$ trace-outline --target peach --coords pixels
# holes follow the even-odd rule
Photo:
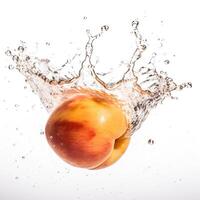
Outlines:
[[[117,161],[127,149],[130,139],[124,135],[128,132],[128,122],[119,102],[116,98],[103,92],[92,90],[81,89],[83,90],[69,90],[64,93],[70,97],[65,99],[61,105],[56,108],[50,116],[46,125],[45,132],[47,140],[50,145],[53,149],[63,160],[72,165],[78,167],[90,169],[100,169],[111,165]]]

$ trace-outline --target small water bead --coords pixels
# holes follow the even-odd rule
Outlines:
[[[19,46],[18,49],[18,50],[20,53],[24,52],[24,47],[23,46]]]
[[[153,145],[154,144],[154,140],[150,139],[148,140],[148,144]]]
[[[135,20],[133,21],[132,22],[132,27],[135,29],[137,29],[139,24],[139,21]]]
[[[19,61],[19,57],[16,55],[15,55],[12,57],[13,61],[18,62]]]
[[[169,64],[171,62],[169,60],[165,60],[164,62],[165,64]]]
[[[4,53],[8,56],[11,56],[12,54],[13,53],[9,50],[8,50]]]
[[[192,84],[193,83],[189,82],[187,83],[188,87],[192,88]]]
[[[25,60],[28,61],[30,60],[30,56],[26,56]]]
[[[105,25],[101,27],[101,31],[108,31],[109,30],[109,26],[107,25]]]
[[[40,135],[44,135],[44,131],[40,131]]]
[[[144,44],[142,45],[141,46],[141,50],[143,51],[148,47]]]
[[[50,42],[46,42],[46,44],[45,42],[46,46],[50,46]]]
[[[11,70],[15,69],[14,68],[14,66],[12,65],[8,65],[8,69]]]

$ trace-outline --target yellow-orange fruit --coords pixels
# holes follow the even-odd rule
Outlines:
[[[70,98],[67,98],[51,115],[46,125],[45,133],[49,144],[60,157],[68,163],[74,166],[91,169],[100,169],[111,165],[118,160],[128,147],[130,138],[124,136],[128,129],[128,123],[125,115],[117,100],[113,97],[105,93],[92,90],[84,90],[76,91],[76,90],[66,91],[66,95],[70,95]]]

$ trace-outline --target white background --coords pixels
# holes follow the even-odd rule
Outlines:
[[[86,0],[82,1],[41,1],[37,0],[29,1],[19,1],[1,0],[0,5],[0,117],[0,200],[7,200],[17,199],[22,200],[48,199],[71,200],[79,199],[84,200],[144,200],[148,199],[161,200],[200,200],[200,139],[199,122],[200,102],[199,93],[200,89],[199,64],[199,57],[200,34],[199,23],[200,15],[198,1],[190,0],[180,1],[176,0],[160,1],[128,0],[118,1],[110,0],[90,1]],[[7,47],[14,47],[20,40],[38,42],[50,41],[64,43],[69,41],[68,35],[78,43],[80,38],[80,47],[85,41],[85,28],[96,30],[104,24],[109,24],[112,30],[108,35],[111,39],[111,44],[102,43],[101,50],[112,48],[113,55],[109,55],[111,60],[118,59],[117,55],[121,53],[125,55],[131,53],[126,49],[128,45],[131,21],[136,18],[141,21],[141,29],[146,38],[153,42],[157,37],[165,38],[165,48],[166,56],[176,55],[167,66],[165,70],[180,82],[189,81],[193,82],[193,88],[177,93],[179,100],[167,100],[152,112],[139,131],[133,136],[129,149],[119,162],[107,169],[96,171],[91,171],[72,167],[62,161],[55,155],[47,144],[45,137],[40,134],[45,125],[48,115],[35,95],[28,90],[24,90],[24,80],[17,72],[9,71],[6,66],[10,63],[4,54]],[[155,145],[148,145],[148,139],[155,139]],[[87,15],[87,23],[82,19]],[[15,104],[20,105],[15,108]]]

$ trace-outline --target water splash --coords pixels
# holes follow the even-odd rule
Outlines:
[[[162,71],[158,72],[153,65],[151,67],[142,66],[137,69],[135,67],[137,61],[141,58],[144,51],[146,50],[147,46],[138,29],[139,23],[136,19],[132,24],[133,33],[136,40],[136,47],[126,67],[126,71],[122,75],[121,79],[115,82],[104,82],[95,70],[95,66],[92,62],[92,59],[94,47],[94,41],[101,37],[103,33],[109,30],[109,25],[102,26],[100,32],[95,35],[91,35],[90,30],[86,30],[88,40],[85,46],[85,58],[80,62],[80,54],[78,53],[74,55],[70,60],[69,57],[64,64],[60,66],[51,66],[51,61],[47,58],[43,59],[29,55],[26,52],[27,47],[24,43],[15,50],[7,50],[6,55],[11,57],[15,65],[15,69],[25,76],[26,80],[30,85],[35,93],[39,96],[41,101],[49,113],[64,100],[68,98],[66,91],[70,89],[79,90],[85,88],[110,94],[120,100],[122,107],[128,118],[130,131],[128,131],[128,137],[134,133],[134,131],[138,129],[146,118],[151,110],[155,107],[167,97],[174,98],[171,92],[181,90],[185,88],[193,86],[190,82],[181,84],[179,85],[174,82],[172,78],[168,77],[167,73]],[[154,52],[151,59],[147,65],[154,63],[153,59],[157,56]],[[79,70],[77,74],[74,69],[76,60],[79,66]],[[13,70],[13,65],[9,65],[10,67]],[[102,76],[107,75],[102,72]]]

